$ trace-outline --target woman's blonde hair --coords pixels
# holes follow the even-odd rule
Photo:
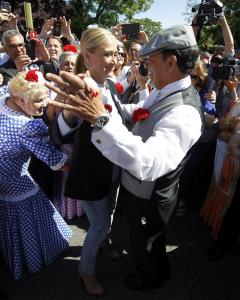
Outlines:
[[[208,81],[208,73],[204,63],[202,60],[198,59],[193,70],[196,70],[199,78],[198,77],[198,81],[196,85],[200,87],[201,88],[205,87]]]
[[[37,71],[36,74],[38,77],[38,82],[26,80],[26,76],[28,72],[29,71],[23,71],[25,72],[20,72],[16,74],[16,75],[8,84],[10,95],[24,99],[26,101],[33,100],[43,95],[43,94],[47,94],[47,89],[44,85],[45,80],[42,74],[42,73]]]
[[[116,47],[118,42],[118,41],[113,34],[109,31],[103,28],[90,28],[86,30],[82,33],[82,34],[80,42],[80,52],[77,58],[75,66],[75,74],[77,74],[82,73],[86,71],[86,66],[84,62],[84,59],[83,54],[85,50],[88,50],[89,52],[93,52],[100,46],[105,42],[110,41],[116,43]]]

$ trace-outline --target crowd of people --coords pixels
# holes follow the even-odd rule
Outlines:
[[[15,280],[21,279],[25,270],[31,273],[38,272],[45,265],[52,263],[59,254],[67,249],[72,232],[66,221],[86,214],[90,225],[81,252],[78,273],[88,293],[95,296],[104,294],[104,288],[96,276],[96,259],[100,248],[109,258],[120,258],[120,253],[112,247],[110,238],[111,226],[116,209],[125,216],[129,227],[131,252],[135,267],[134,272],[125,278],[125,284],[130,288],[142,290],[162,287],[171,274],[170,264],[166,251],[166,226],[173,212],[179,217],[185,217],[191,200],[200,195],[203,201],[200,213],[204,223],[211,227],[214,242],[207,252],[207,258],[213,260],[221,258],[238,238],[240,227],[238,215],[240,186],[239,166],[240,152],[240,78],[239,51],[234,50],[234,40],[224,14],[217,21],[222,31],[224,45],[216,46],[214,52],[200,51],[196,38],[201,27],[193,21],[192,25],[178,25],[162,30],[150,39],[144,31],[140,31],[136,39],[129,41],[127,36],[123,34],[121,25],[116,25],[110,30],[98,27],[86,29],[79,39],[71,32],[71,22],[64,17],[59,18],[61,29],[58,36],[54,35],[54,18],[47,19],[38,35],[31,31],[26,38],[19,32],[16,15],[0,10],[0,21],[8,25],[1,31],[0,80],[0,160],[1,164],[0,185],[0,253]]]

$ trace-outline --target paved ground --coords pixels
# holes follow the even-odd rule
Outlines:
[[[172,218],[168,230],[168,244],[169,256],[172,266],[172,278],[160,289],[141,292],[129,290],[123,285],[122,280],[125,275],[131,271],[131,262],[129,257],[125,251],[121,260],[117,261],[109,261],[100,254],[98,260],[98,274],[101,274],[101,280],[106,290],[106,295],[101,299],[132,300],[153,300],[157,299],[166,300],[240,300],[240,245],[236,245],[228,256],[224,257],[221,261],[215,263],[209,262],[205,259],[205,252],[211,242],[208,229],[203,226],[198,215],[198,209],[194,209],[183,219]],[[77,267],[79,255],[87,226],[87,221],[85,217],[71,221],[71,226],[74,232],[69,250],[53,264],[45,268],[37,274],[32,275],[26,274],[23,279],[17,282],[13,282],[6,269],[1,269],[0,274],[0,283],[10,294],[10,300],[74,300],[95,299],[86,294],[82,285],[78,280],[77,275]],[[113,236],[114,244],[120,249],[127,249],[128,245],[127,238],[128,234],[124,217],[115,217],[115,222],[113,228]]]

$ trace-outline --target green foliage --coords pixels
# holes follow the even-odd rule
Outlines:
[[[42,24],[47,18],[54,17],[58,17],[64,15],[68,18],[71,18],[72,22],[71,26],[74,33],[75,33],[80,37],[83,30],[84,30],[90,25],[98,25],[99,27],[110,28],[115,25],[121,23],[135,22],[136,21],[143,25],[146,30],[148,35],[150,36],[157,32],[161,29],[161,22],[155,22],[149,19],[142,19],[134,20],[133,16],[138,13],[146,11],[151,7],[153,0],[93,0],[50,0],[46,1],[40,0],[31,0],[32,5],[32,9],[35,27],[40,31]],[[23,8],[23,1],[18,1],[18,4],[14,1],[13,7],[17,9],[19,8]],[[22,16],[21,22],[23,29],[25,21]]]
[[[151,19],[147,18],[143,19],[132,19],[131,22],[134,23],[138,23],[142,25],[144,31],[147,33],[148,37],[149,38],[150,38],[161,30],[161,24],[160,20],[159,22],[152,21]]]
[[[142,12],[148,10],[153,2],[153,0],[115,0],[117,1],[107,0],[70,0],[69,3],[73,9],[74,14],[72,19],[73,23],[73,28],[80,33],[90,25],[96,24],[101,27],[109,28],[119,23],[125,22],[125,23],[133,19],[133,16],[137,13]]]

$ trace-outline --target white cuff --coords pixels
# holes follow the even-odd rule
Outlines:
[[[58,118],[57,120],[60,132],[63,137],[68,135],[72,133],[74,131],[80,126],[83,121],[79,119],[78,118],[77,125],[78,126],[72,127],[71,127],[67,124],[65,120],[64,121],[63,113],[61,113]]]
[[[115,136],[117,131],[116,131],[119,125],[122,126],[121,120],[113,117],[111,117],[107,124],[101,129],[93,129],[92,134],[92,142],[100,151],[103,150],[110,149],[114,144],[115,146],[116,142]],[[112,129],[115,128],[114,130]],[[115,135],[114,133],[115,131]]]
[[[62,160],[61,158],[60,163],[59,161],[56,165],[50,166],[51,169],[55,171],[59,170],[63,165],[64,167],[64,165],[68,159],[68,155],[64,153],[62,153],[63,155]]]

